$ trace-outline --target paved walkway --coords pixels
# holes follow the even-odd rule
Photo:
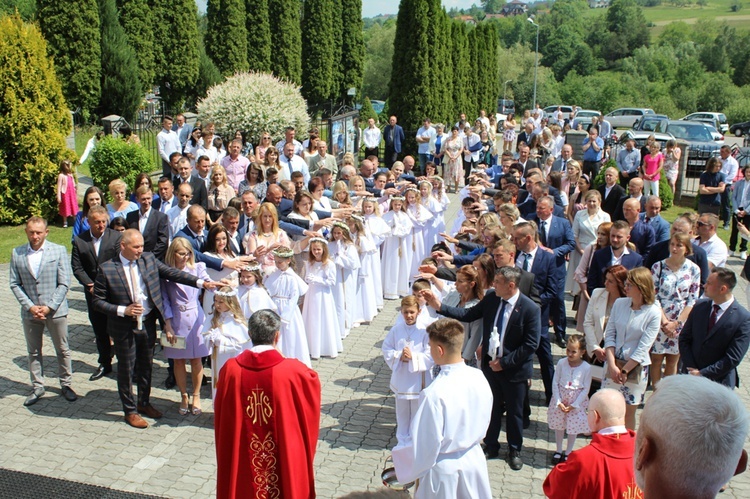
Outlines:
[[[166,416],[144,431],[128,427],[123,420],[114,377],[89,383],[88,377],[95,368],[97,357],[93,334],[87,320],[86,306],[81,287],[75,284],[68,295],[71,311],[69,317],[75,389],[81,398],[70,404],[61,397],[56,378],[56,359],[49,339],[44,346],[49,388],[41,401],[29,408],[22,407],[23,400],[30,392],[25,343],[21,327],[18,306],[8,287],[8,265],[0,265],[0,300],[7,305],[0,310],[0,320],[7,325],[3,337],[5,346],[0,353],[0,431],[2,442],[0,467],[125,491],[175,498],[213,497],[216,486],[213,425],[210,390],[203,388],[204,414],[200,416],[178,416],[179,392],[163,390],[167,362],[160,353],[155,356],[153,402]],[[385,309],[369,326],[356,328],[344,342],[345,351],[337,358],[313,362],[323,383],[323,402],[320,434],[315,464],[318,497],[336,498],[353,491],[374,490],[381,487],[380,474],[395,442],[395,416],[393,399],[388,390],[390,371],[382,360],[380,346],[397,313],[397,302],[387,300]],[[542,497],[542,482],[550,469],[549,460],[555,437],[547,428],[542,385],[537,376],[532,388],[532,423],[525,432],[524,469],[514,473],[502,459],[488,462],[494,497]],[[750,473],[734,479],[722,498],[750,498]],[[750,408],[749,381],[738,391]],[[750,369],[745,362],[740,368],[743,380],[750,380]],[[459,203],[453,202],[448,215],[455,214]],[[731,258],[732,267],[739,272],[739,260]],[[739,291],[737,297],[744,305],[746,293]],[[553,345],[556,360],[563,352]],[[578,447],[588,442],[579,437]]]

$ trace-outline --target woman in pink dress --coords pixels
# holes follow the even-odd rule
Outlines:
[[[269,202],[265,202],[259,208],[255,220],[255,231],[251,234],[247,240],[247,248],[248,254],[254,255],[256,259],[261,265],[266,276],[270,275],[275,269],[273,250],[281,246],[290,247],[291,245],[289,238],[285,232],[279,228],[277,211],[275,206]]]
[[[57,201],[59,208],[59,213],[63,221],[63,227],[68,228],[68,218],[75,217],[79,210],[77,198],[77,191],[75,179],[72,173],[72,163],[68,160],[62,160],[60,167],[60,172],[58,176],[56,193]]]
[[[660,144],[654,141],[649,147],[650,153],[644,157],[641,176],[644,182],[644,188],[643,195],[647,197],[651,195],[659,196],[659,188],[660,172],[664,163],[664,157],[660,150]]]

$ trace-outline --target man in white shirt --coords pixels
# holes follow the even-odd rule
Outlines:
[[[464,184],[469,186],[469,175],[471,174],[471,170],[476,167],[480,157],[481,143],[480,135],[473,132],[471,128],[467,126],[464,130],[465,134],[464,139],[464,147],[465,151],[463,156],[464,176]]]
[[[167,213],[170,223],[170,238],[172,238],[187,225],[187,211],[190,206],[190,202],[193,196],[193,189],[189,183],[183,183],[177,189],[177,202]]]
[[[242,141],[234,139],[229,145],[228,150],[229,154],[220,160],[220,165],[225,168],[227,180],[230,186],[237,192],[241,181],[245,180],[247,168],[250,166],[250,160],[246,157],[241,155],[242,145]]]
[[[440,319],[427,327],[431,355],[441,370],[435,380],[421,392],[419,406],[412,420],[409,438],[393,450],[394,464],[399,482],[406,483],[419,479],[419,485],[414,495],[415,498],[456,497],[492,498],[486,461],[479,443],[485,434],[491,417],[493,397],[489,384],[480,370],[467,366],[461,356],[464,333],[462,323],[452,319]]]
[[[221,218],[221,222],[227,230],[229,237],[229,243],[231,248],[235,255],[240,255],[243,253],[242,248],[242,240],[238,231],[239,227],[240,217],[239,211],[232,207],[227,207],[224,211]]]
[[[303,173],[305,180],[305,184],[309,183],[310,177],[308,166],[304,159],[295,153],[295,144],[288,142],[283,146],[283,153],[279,160],[281,168],[278,174],[278,181],[287,180],[291,180],[291,173],[295,171],[299,171]]]
[[[478,118],[480,121],[484,126],[486,130],[489,130],[490,126],[489,118],[487,117],[487,113],[485,109],[481,109]]]
[[[369,117],[368,122],[368,126],[363,133],[363,141],[365,149],[365,158],[371,155],[378,156],[380,143],[382,138],[382,133],[378,127],[376,126],[375,119]]]
[[[707,256],[710,268],[725,266],[728,258],[728,249],[726,245],[718,236],[716,232],[719,222],[718,216],[710,213],[703,213],[696,224],[698,236],[696,239],[697,244],[706,251]]]
[[[434,127],[432,127],[431,122],[429,118],[425,118],[423,121],[423,126],[419,128],[416,134],[416,141],[418,145],[418,156],[420,167],[420,171],[424,172],[426,163],[431,160],[429,152],[430,147],[430,143],[436,135],[436,131]]]
[[[720,170],[725,176],[725,188],[721,195],[721,218],[724,222],[724,230],[730,229],[731,203],[731,197],[732,185],[739,171],[739,165],[737,161],[731,154],[730,146],[724,145],[720,149],[720,155],[722,162],[722,166]]]
[[[197,173],[196,177],[204,182],[206,191],[207,191],[210,186],[211,178],[210,176],[212,168],[210,158],[207,156],[200,156],[196,161],[195,169]]]
[[[162,160],[163,176],[169,176],[171,172],[170,163],[170,155],[175,152],[182,154],[182,146],[176,132],[172,131],[173,120],[171,116],[164,116],[162,123],[163,128],[157,135],[157,149]]]
[[[304,149],[303,144],[295,139],[296,131],[294,127],[288,126],[285,130],[285,138],[276,143],[276,148],[279,152],[284,151],[286,144],[291,143],[294,145],[293,154],[297,155],[302,157]]]

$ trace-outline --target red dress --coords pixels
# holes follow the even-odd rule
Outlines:
[[[643,499],[643,493],[635,484],[634,467],[635,431],[629,430],[627,434],[613,434],[607,435],[593,434],[591,444],[571,453],[566,462],[558,464],[547,477],[543,486],[544,495],[550,499],[565,498],[606,499],[612,498],[635,499]]]
[[[76,187],[75,181],[72,174],[65,175],[60,174],[58,178],[57,190],[58,192],[58,200],[59,214],[64,218],[75,216],[79,210]]]
[[[217,498],[315,498],[313,463],[319,431],[321,386],[317,373],[295,359],[284,358],[276,349],[258,353],[248,350],[228,361],[221,370],[215,401],[215,431],[217,458]]]

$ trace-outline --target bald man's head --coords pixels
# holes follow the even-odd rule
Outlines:
[[[589,423],[591,430],[597,432],[602,429],[613,426],[625,426],[626,405],[624,397],[619,391],[612,389],[601,389],[592,396],[589,403],[588,413]]]

